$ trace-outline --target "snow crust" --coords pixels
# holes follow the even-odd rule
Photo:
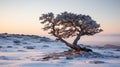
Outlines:
[[[94,67],[119,67],[120,65],[120,51],[116,51],[116,49],[96,48],[98,47],[88,47],[90,48],[95,52],[99,53],[103,55],[112,56],[110,57],[105,57],[101,58],[97,57],[91,57],[93,58],[87,57],[89,58],[82,56],[84,57],[79,57],[71,59],[66,59],[65,57],[61,57],[58,59],[51,59],[48,61],[41,61],[40,59],[44,57],[44,55],[49,54],[47,53],[58,52],[62,52],[68,50],[69,48],[64,45],[64,43],[54,41],[54,40],[44,37],[42,37],[34,35],[27,35],[11,34],[0,34],[0,67],[81,67]]]

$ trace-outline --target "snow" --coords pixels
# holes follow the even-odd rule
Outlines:
[[[69,48],[64,45],[64,43],[54,41],[54,40],[45,37],[41,37],[33,35],[26,35],[10,34],[0,34],[0,67],[81,67],[94,67],[119,67],[120,65],[120,53],[119,51],[115,51],[115,49],[109,49],[93,47],[90,47],[93,51],[104,55],[110,56],[112,57],[105,57],[101,58],[87,57],[89,58],[82,56],[84,57],[79,57],[71,59],[66,59],[65,57],[61,57],[58,59],[51,59],[48,61],[41,61],[40,59],[44,57],[44,55],[49,54],[47,53],[58,52],[62,52],[68,50]],[[13,42],[15,41],[20,41],[18,42]]]

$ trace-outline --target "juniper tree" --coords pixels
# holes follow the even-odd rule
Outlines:
[[[49,32],[49,34],[51,34],[56,37],[56,39],[61,41],[67,45],[69,47],[75,50],[81,51],[79,50],[83,49],[78,45],[78,41],[80,40],[81,36],[88,35],[93,35],[102,31],[104,30],[100,29],[100,24],[97,24],[96,21],[95,21],[88,15],[77,14],[66,12],[60,13],[62,14],[57,14],[56,16],[51,12],[52,13],[42,14],[39,19],[42,24],[46,24],[45,25],[43,29],[46,31],[47,29]],[[74,41],[72,42],[74,43],[70,43],[65,40],[66,38],[70,38],[71,37],[75,37]]]

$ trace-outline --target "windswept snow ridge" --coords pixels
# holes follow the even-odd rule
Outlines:
[[[120,53],[119,48],[114,49],[101,47],[88,47],[90,48],[95,52],[93,53],[87,53],[79,57],[73,58],[72,58],[59,57],[59,59],[51,59],[47,61],[41,61],[41,57],[42,58],[47,54],[55,52],[63,52],[68,50],[69,48],[64,45],[64,43],[54,41],[54,40],[44,37],[42,37],[34,35],[12,34],[2,33],[4,34],[0,34],[0,67],[80,67],[78,66],[85,67],[91,67],[95,66],[96,67],[119,67],[120,65]],[[96,57],[95,55],[94,53],[96,53]]]

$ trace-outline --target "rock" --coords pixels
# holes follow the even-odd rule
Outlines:
[[[41,47],[50,47],[48,45],[44,45]]]
[[[106,63],[104,61],[100,61],[94,60],[93,61],[89,61],[89,63],[96,64]]]
[[[87,52],[92,52],[92,50],[88,48],[84,48],[86,47],[80,49]]]
[[[16,50],[19,52],[25,52],[25,50]]]
[[[12,46],[7,46],[7,48],[12,48]]]
[[[12,42],[16,43],[20,43],[20,41],[19,40],[15,40]]]
[[[52,57],[49,56],[47,56],[43,58],[42,57],[42,61],[47,61]]]
[[[120,51],[120,49],[116,49],[115,51]]]
[[[71,56],[67,56],[66,59],[68,60],[72,60],[74,58]]]
[[[34,46],[26,46],[23,48],[30,49],[34,49],[36,47]]]
[[[1,46],[0,46],[1,49],[3,47]]]

